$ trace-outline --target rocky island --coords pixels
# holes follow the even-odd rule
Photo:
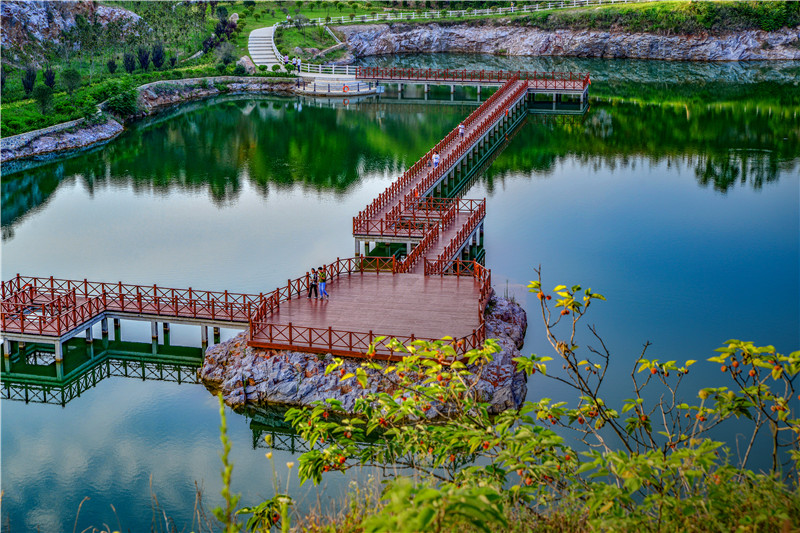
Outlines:
[[[341,401],[345,409],[352,409],[357,399],[371,393],[393,392],[391,385],[381,372],[367,369],[368,387],[363,389],[358,383],[340,383],[339,375],[325,375],[325,369],[333,360],[329,354],[312,354],[292,351],[259,349],[247,346],[246,331],[227,341],[208,348],[200,374],[203,383],[213,393],[222,393],[224,401],[232,407],[305,406],[330,398]],[[517,370],[513,359],[520,356],[527,324],[526,314],[522,307],[511,299],[494,294],[487,307],[486,322],[487,338],[497,339],[502,349],[483,371],[475,388],[490,405],[490,412],[494,413],[517,408],[524,402],[527,391],[525,374]],[[344,372],[354,372],[364,360],[344,357]],[[439,415],[435,406],[428,414],[432,418]]]

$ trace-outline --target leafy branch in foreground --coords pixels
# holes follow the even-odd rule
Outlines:
[[[593,303],[606,298],[580,286],[556,286],[550,294],[542,290],[541,277],[528,286],[538,295],[545,332],[565,372],[551,375],[546,367],[550,357],[522,357],[515,360],[520,371],[557,380],[576,391],[577,405],[543,399],[491,417],[476,380],[499,347],[492,341],[458,361],[448,339],[432,343],[416,341],[404,346],[392,340],[388,343],[404,360],[389,364],[367,360],[361,367],[381,370],[389,391],[357,400],[353,413],[345,413],[340,402],[328,401],[309,409],[292,409],[285,416],[312,449],[300,457],[300,478],[318,483],[328,474],[366,466],[380,467],[388,480],[380,506],[360,523],[364,531],[443,531],[458,528],[487,531],[523,529],[544,530],[622,529],[699,531],[709,529],[776,530],[800,520],[800,497],[797,480],[799,422],[789,406],[800,365],[800,351],[785,356],[770,348],[731,339],[713,359],[732,377],[732,387],[702,388],[693,404],[678,389],[695,361],[662,361],[646,358],[647,343],[631,369],[632,397],[612,406],[601,395],[612,354],[593,326],[588,332],[599,346],[582,349],[577,345],[578,324]],[[750,434],[750,447],[738,464],[731,464],[725,443],[709,439],[709,431],[731,418],[738,418],[737,428]],[[773,471],[757,474],[745,467],[758,433],[767,426],[773,439]],[[326,372],[339,372],[342,384],[367,381],[365,370],[345,374],[336,360]],[[571,446],[552,429],[571,430]],[[781,480],[781,457],[792,466]]]

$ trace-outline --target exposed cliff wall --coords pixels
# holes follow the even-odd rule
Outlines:
[[[62,43],[62,36],[76,26],[76,16],[80,15],[87,19],[95,19],[104,26],[115,21],[125,27],[131,27],[141,20],[139,15],[124,9],[99,5],[91,1],[54,1],[38,0],[22,1],[14,0],[8,1],[4,0],[0,5],[1,40],[3,53],[13,61],[30,60],[38,63],[37,58],[44,48]]]
[[[769,32],[750,30],[724,34],[668,35],[587,30],[559,30],[549,31],[506,24],[469,25],[411,24],[410,23],[341,26],[336,29],[345,36],[347,45],[355,57],[404,53],[452,52],[544,56],[562,56],[707,61],[800,59],[800,27]]]

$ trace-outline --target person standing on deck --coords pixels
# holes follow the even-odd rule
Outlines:
[[[326,289],[327,276],[326,265],[319,268],[319,282],[320,298],[325,299],[329,299],[329,295]]]
[[[309,286],[307,298],[310,299],[312,292],[315,294],[315,299],[319,299],[319,294],[317,289],[318,281],[318,274],[316,269],[312,267],[311,272],[311,277],[309,282]]]
[[[436,168],[438,167],[439,161],[440,158],[438,153],[436,152],[435,151],[432,157],[433,161],[433,167]]]
[[[459,135],[462,139],[464,136],[465,127],[463,123],[459,125]]]

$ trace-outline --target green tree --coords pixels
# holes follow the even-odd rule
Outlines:
[[[52,107],[53,95],[53,91],[51,87],[46,85],[37,85],[33,91],[33,96],[37,103],[42,114],[46,114]]]
[[[136,61],[135,56],[131,53],[125,51],[123,58],[123,65],[127,73],[131,74],[135,71],[136,67]]]
[[[81,76],[79,72],[75,69],[68,69],[63,72],[61,78],[63,87],[71,97],[74,91],[80,87],[81,83]]]
[[[50,65],[48,66],[44,72],[43,76],[44,78],[43,80],[45,85],[52,89],[55,87],[56,77],[55,73]]]
[[[24,71],[22,77],[22,83],[24,91],[26,96],[30,96],[35,84],[37,75],[37,71],[32,65],[28,65]]]
[[[144,46],[140,46],[137,50],[137,56],[139,64],[143,71],[147,71],[150,61],[150,51],[146,48]]]

